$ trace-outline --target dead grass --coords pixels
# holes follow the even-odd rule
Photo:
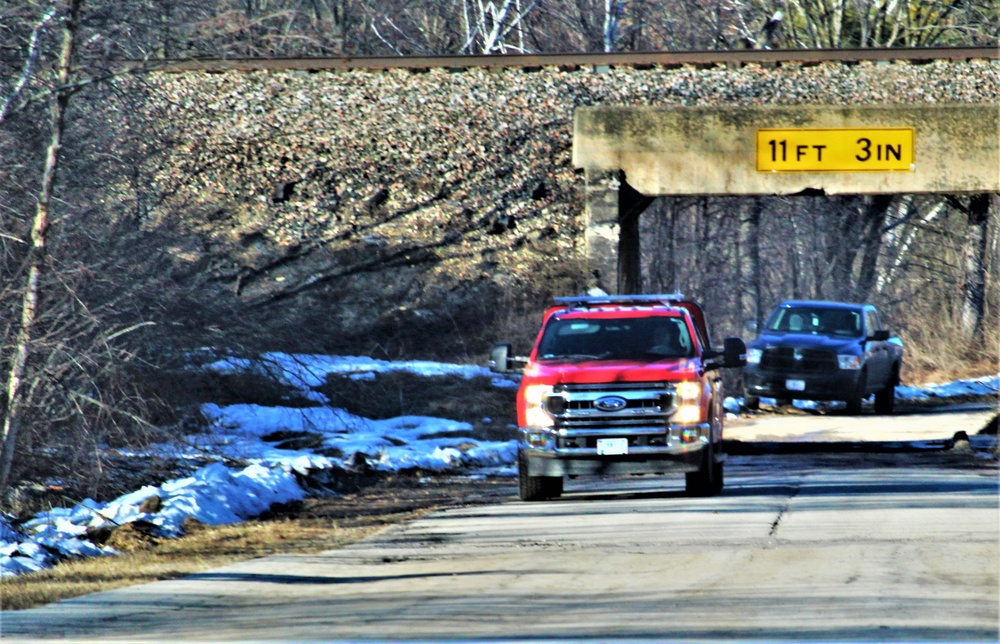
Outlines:
[[[988,325],[984,345],[980,347],[973,347],[961,339],[951,327],[929,327],[903,338],[904,342],[904,364],[901,376],[904,383],[913,386],[919,386],[926,383],[940,383],[1000,373],[1000,325]]]
[[[180,539],[162,540],[144,547],[133,543],[135,550],[119,556],[70,561],[40,572],[6,579],[0,582],[0,609],[5,610],[19,610],[87,594],[161,580],[174,579],[196,572],[258,557],[282,553],[307,553],[336,548],[361,539],[379,529],[381,525],[359,525],[343,527],[334,522],[317,519],[295,520],[284,519],[279,521],[257,521],[221,526],[201,526]],[[123,547],[123,539],[112,545]]]
[[[437,417],[466,422],[473,426],[469,437],[481,440],[510,440],[516,436],[510,426],[516,424],[515,390],[511,388],[497,388],[489,377],[466,378],[454,375],[431,377],[400,371],[374,374],[374,378],[361,380],[339,375],[330,375],[320,391],[330,398],[331,406],[345,409],[353,414],[376,420],[408,415]]]
[[[185,536],[177,539],[152,538],[141,530],[127,527],[107,536],[107,542],[125,553],[118,556],[68,561],[47,570],[0,580],[0,610],[20,610],[86,594],[179,577],[245,560],[277,554],[308,554],[339,548],[369,536],[390,525],[415,518],[437,508],[481,502],[512,494],[512,483],[505,480],[464,480],[447,477],[419,482],[413,476],[386,476],[372,478],[363,489],[355,493],[324,499],[312,499],[282,507],[277,507],[259,520],[214,527],[190,521],[185,527]]]

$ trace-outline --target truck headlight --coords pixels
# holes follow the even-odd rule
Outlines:
[[[696,381],[683,381],[676,384],[676,391],[682,402],[699,402],[702,388],[701,384]]]
[[[762,349],[748,349],[747,354],[747,364],[759,364],[761,360],[762,354]]]
[[[680,403],[672,418],[672,422],[680,424],[691,424],[701,422],[701,402],[702,386],[700,382],[694,381],[683,381],[676,384],[676,390]]]
[[[855,355],[838,355],[838,361],[840,369],[856,370],[861,368],[861,364],[860,357]]]
[[[678,408],[673,417],[673,422],[677,424],[695,424],[701,421],[701,409],[699,404],[683,404]]]
[[[526,417],[526,425],[530,428],[550,428],[554,426],[554,418],[545,408],[545,404],[546,400],[553,390],[552,385],[530,385],[524,389],[524,397]]]

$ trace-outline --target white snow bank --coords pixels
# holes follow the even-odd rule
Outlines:
[[[925,400],[934,398],[949,399],[968,395],[979,396],[995,396],[1000,397],[1000,374],[995,375],[940,384],[926,384],[919,386],[897,385],[895,394],[896,400]],[[794,400],[793,404],[797,409],[812,410],[821,406],[831,408],[842,407],[844,402],[836,401],[822,403],[806,400]],[[743,410],[744,401],[743,397],[726,397],[724,404],[725,409],[730,412],[736,414]],[[761,398],[760,401],[765,404],[776,404],[777,400],[770,398]]]
[[[334,356],[303,354],[266,353],[257,359],[230,358],[212,363],[202,368],[219,373],[238,373],[247,372],[264,374],[300,391],[310,399],[322,402],[329,402],[325,396],[312,390],[323,385],[328,375],[334,374],[347,375],[359,379],[368,379],[379,373],[403,371],[426,376],[440,376],[453,375],[471,379],[477,377],[488,377],[498,386],[517,386],[511,379],[499,378],[486,367],[426,361],[388,361],[360,356]]]
[[[107,503],[99,503],[88,499],[71,508],[59,508],[40,514],[22,525],[20,533],[12,529],[6,519],[0,525],[0,574],[4,577],[47,568],[64,559],[118,554],[113,548],[95,546],[86,537],[88,529],[119,525],[141,520],[151,526],[160,536],[177,537],[183,533],[182,525],[189,517],[210,525],[240,522],[261,514],[274,504],[302,499],[305,494],[288,467],[253,464],[241,470],[231,470],[218,462],[202,468],[190,477],[169,481],[160,486],[147,486]],[[157,512],[142,512],[141,505],[155,495],[162,501]]]
[[[407,416],[375,421],[329,407],[295,408],[205,404],[201,409],[210,426],[207,433],[187,438],[186,444],[158,445],[135,457],[153,454],[192,459],[210,455],[220,461],[237,461],[250,464],[242,469],[231,469],[218,462],[205,466],[191,476],[140,489],[103,504],[88,499],[74,507],[39,514],[15,531],[8,517],[0,517],[0,577],[47,568],[66,558],[117,554],[112,548],[99,548],[85,538],[88,529],[142,520],[164,536],[177,537],[187,517],[212,525],[242,521],[261,514],[273,504],[302,499],[306,494],[295,477],[326,469],[354,466],[362,459],[374,470],[390,472],[416,468],[440,473],[514,475],[516,458],[516,441],[480,441],[473,438],[471,424],[433,417]],[[310,395],[311,388],[322,384],[329,373],[369,374],[403,370],[426,376],[457,375],[467,378],[490,376],[495,386],[517,386],[512,381],[497,378],[487,369],[478,366],[414,361],[394,363],[367,358],[268,354],[263,361],[222,360],[210,367],[221,372],[258,369]],[[142,512],[143,502],[156,495],[163,503],[156,512]],[[288,438],[309,436],[308,447],[294,448]]]
[[[897,398],[915,399],[946,398],[959,397],[965,395],[988,396],[1000,396],[1000,373],[998,375],[966,380],[962,380],[941,384],[928,384],[918,387],[898,386],[896,390]]]

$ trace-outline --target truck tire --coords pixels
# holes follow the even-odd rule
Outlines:
[[[560,497],[563,492],[563,477],[541,477],[543,480],[544,493],[546,498],[553,499]]]
[[[760,399],[758,396],[750,395],[744,395],[744,408],[748,410],[755,411],[759,409],[760,403]]]
[[[898,382],[898,366],[894,366],[886,387],[875,394],[874,403],[874,410],[876,414],[883,415],[888,415],[892,414],[894,407],[895,393],[895,389]]]
[[[720,495],[724,486],[724,462],[716,462],[714,455],[714,448],[710,447],[704,451],[704,459],[698,471],[685,474],[686,491],[689,496],[706,497]]]
[[[563,491],[563,477],[555,477],[529,476],[525,457],[519,453],[518,458],[518,470],[519,496],[522,501],[528,502],[541,501],[546,499],[559,497]]]
[[[854,394],[846,400],[846,410],[849,415],[862,415],[862,402],[866,396],[867,378],[866,370],[861,370]]]

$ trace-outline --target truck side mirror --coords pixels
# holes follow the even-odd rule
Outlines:
[[[724,347],[723,354],[724,358],[722,366],[726,368],[736,368],[746,366],[747,348],[743,340],[739,337],[727,337],[724,341]]]
[[[488,364],[491,371],[502,373],[506,373],[510,370],[509,359],[509,355],[511,351],[511,345],[508,343],[498,343],[493,346]]]
[[[882,329],[873,332],[868,339],[872,341],[879,342],[884,342],[890,340],[890,331]]]

